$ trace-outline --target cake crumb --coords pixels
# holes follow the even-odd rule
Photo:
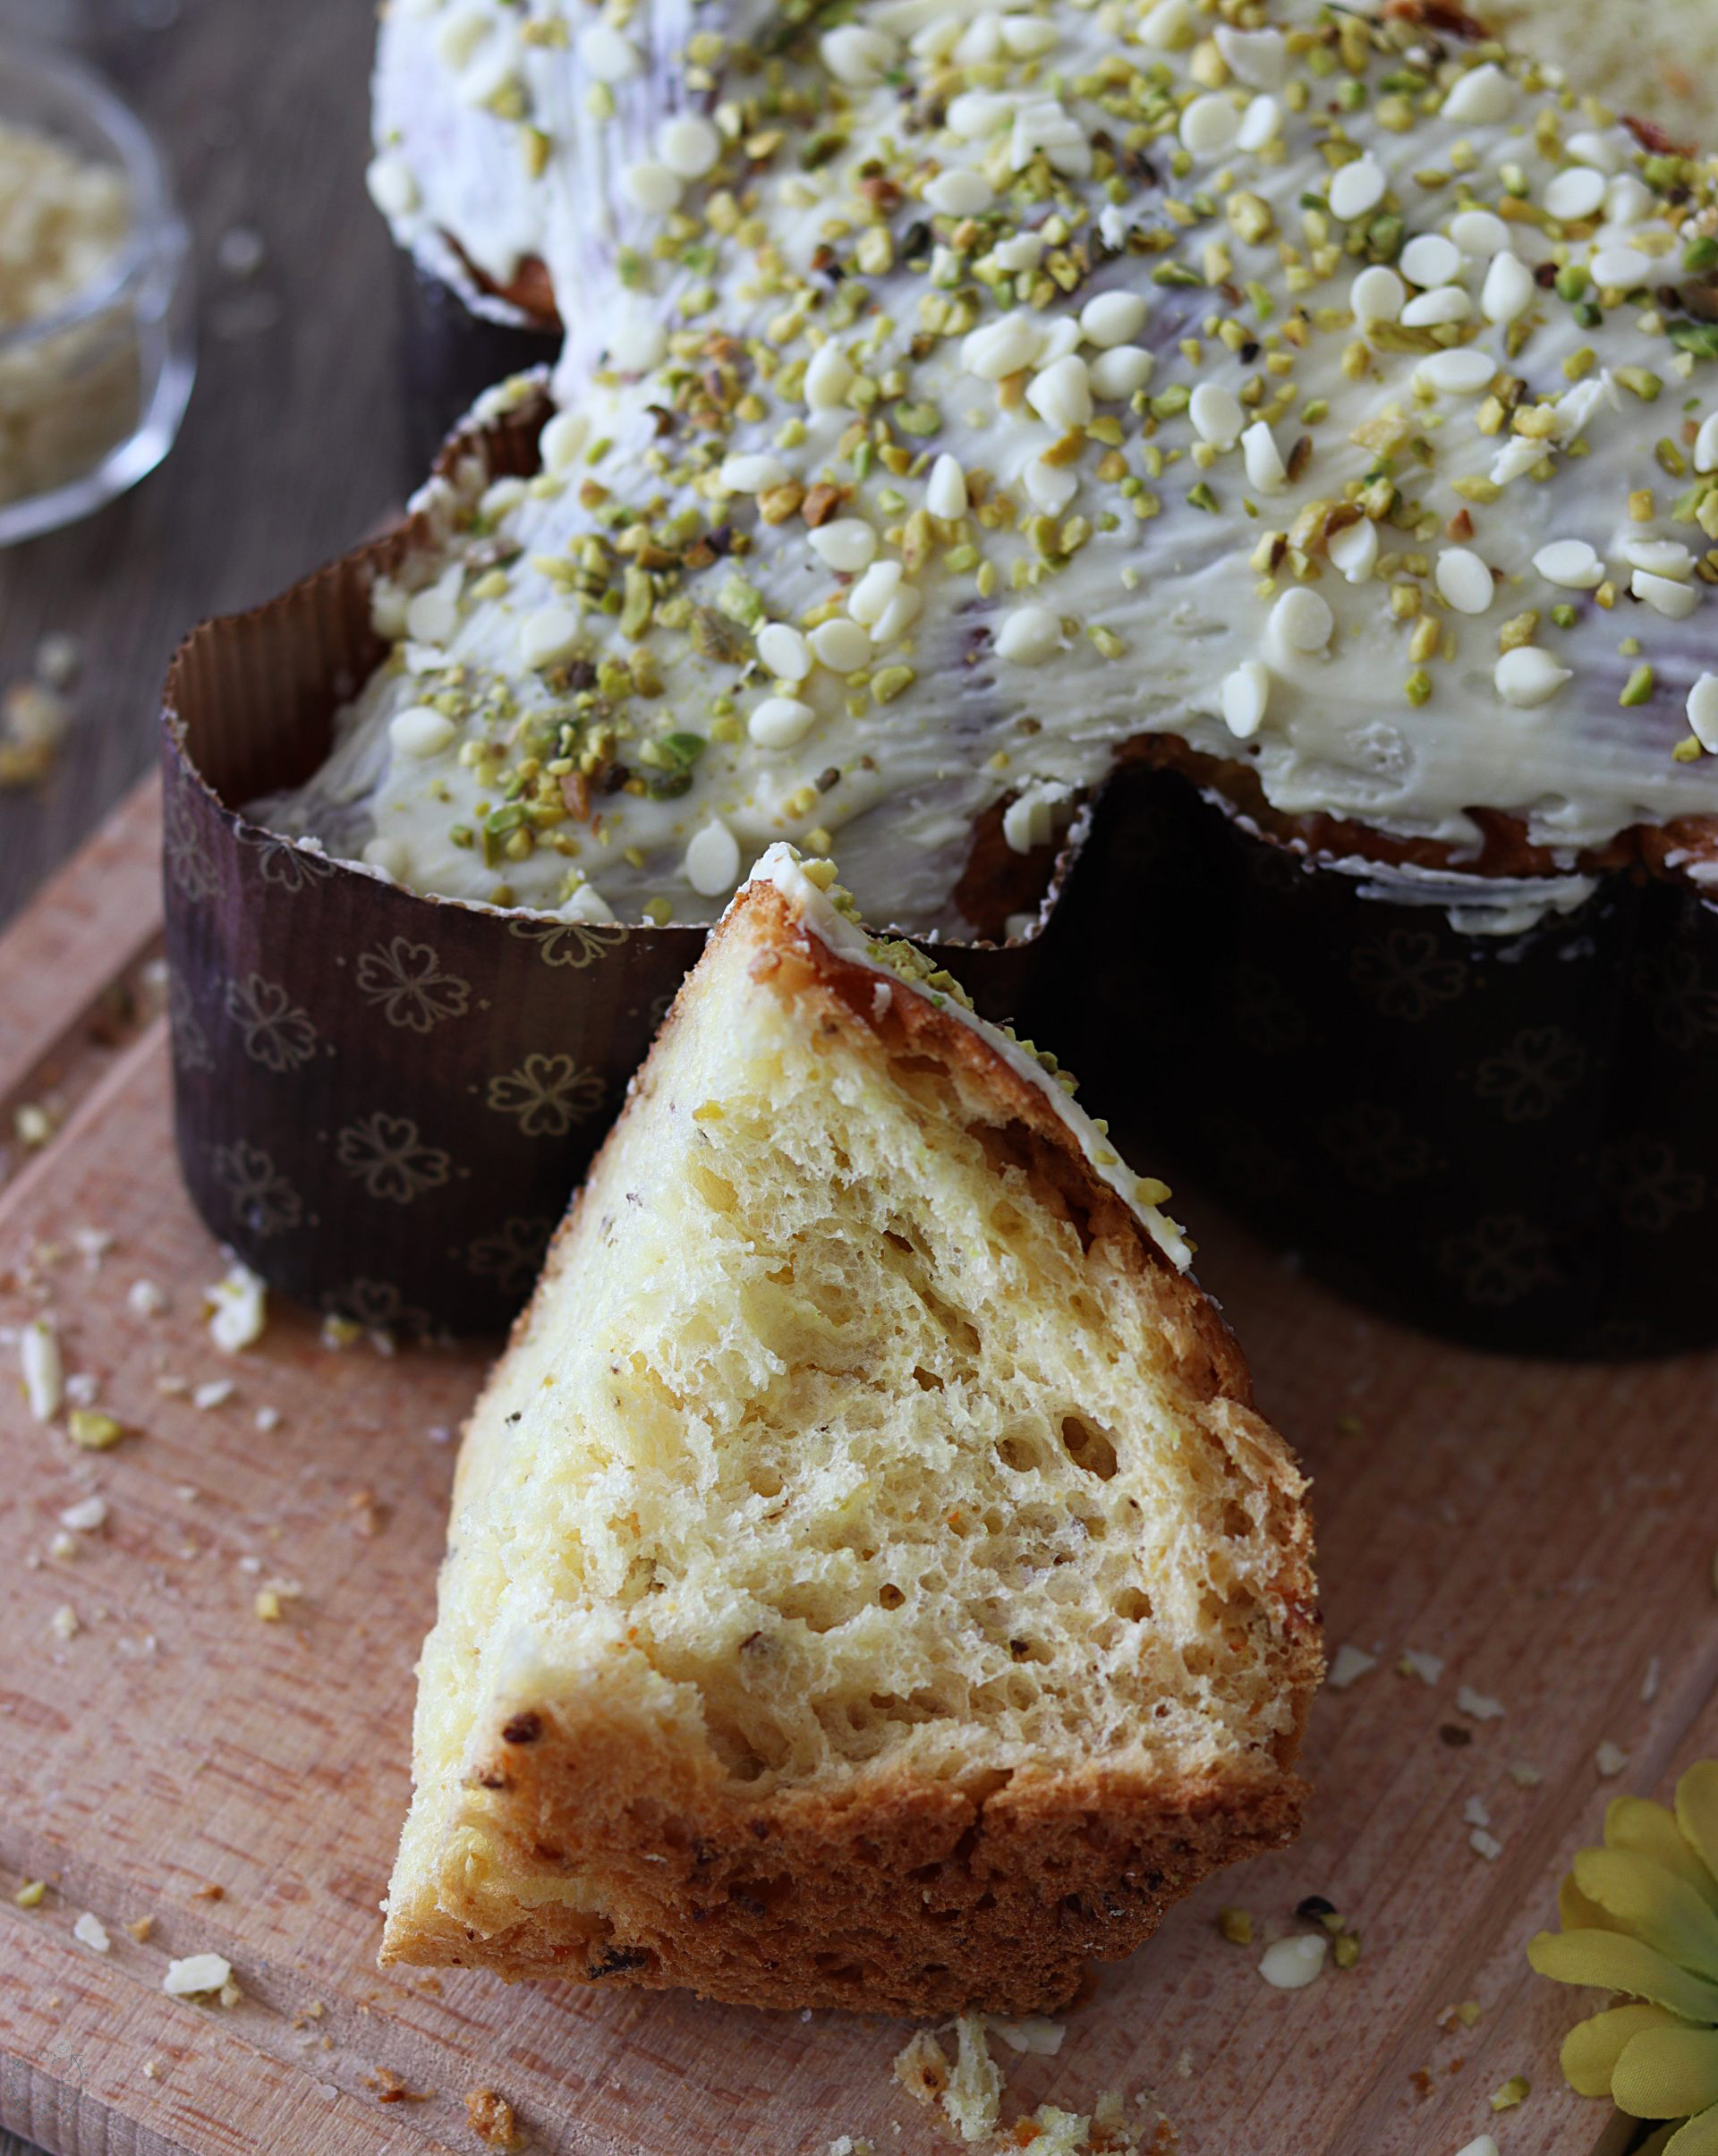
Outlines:
[[[30,1910],[39,1907],[44,1900],[47,1889],[46,1880],[31,1879],[24,1880],[14,1893],[13,1898],[15,1905],[21,1909]]]
[[[464,2098],[468,2124],[479,2139],[492,2147],[512,2152],[523,2145],[514,2108],[505,2097],[492,2088],[483,2087],[469,2092]]]
[[[218,1995],[225,2004],[225,1995],[234,1978],[231,1965],[225,1957],[210,1951],[170,1960],[163,1980],[163,1990],[171,1996],[202,2000]]]
[[[147,1942],[153,1933],[157,1921],[153,1915],[146,1914],[125,1923],[125,1929],[133,1940],[140,1944]]]
[[[1482,1722],[1501,1718],[1506,1711],[1501,1702],[1464,1685],[1457,1692],[1455,1703],[1458,1711],[1474,1720]]]
[[[91,1913],[85,1912],[79,1915],[73,1926],[73,1936],[81,1942],[98,1953],[106,1955],[111,1949],[111,1938],[102,1922]]]
[[[378,2067],[366,2076],[368,2085],[375,2091],[379,2104],[430,2101],[435,2092],[428,2090],[420,2091],[412,2089],[398,2074],[386,2067]]]
[[[1495,1862],[1503,1853],[1503,1845],[1496,1837],[1482,1828],[1475,1828],[1468,1835],[1468,1844],[1475,1853],[1488,1862]]]
[[[1345,1691],[1378,1666],[1378,1657],[1349,1643],[1343,1643],[1338,1647],[1326,1680],[1328,1688],[1334,1691]]]
[[[1397,1666],[1399,1674],[1418,1678],[1428,1685],[1435,1685],[1441,1679],[1445,1665],[1442,1658],[1432,1653],[1409,1648],[1404,1650]]]
[[[1629,1753],[1610,1740],[1605,1740],[1597,1747],[1594,1756],[1597,1771],[1602,1778],[1612,1778],[1620,1775],[1629,1764]]]
[[[75,1609],[69,1604],[63,1604],[55,1609],[49,1620],[50,1629],[56,1639],[68,1643],[79,1634],[82,1628]]]
[[[982,2016],[965,2013],[957,2019],[957,2058],[954,2070],[943,2097],[943,2109],[964,2140],[970,2143],[986,2140],[995,2128],[1000,2108],[1002,2075],[990,2055]]]

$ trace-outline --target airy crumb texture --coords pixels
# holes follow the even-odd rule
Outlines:
[[[1025,2014],[1065,2001],[1087,1959],[1127,1953],[1207,1872],[1292,1836],[1303,1792],[1290,1770],[1320,1663],[1302,1478],[1248,1402],[1246,1367],[1213,1310],[1086,1162],[1063,1120],[982,1031],[819,940],[779,890],[755,885],[736,904],[683,993],[472,1417],[461,1458],[438,1620],[421,1664],[413,1803],[391,1890],[383,1958],[668,1985],[750,2003]]]

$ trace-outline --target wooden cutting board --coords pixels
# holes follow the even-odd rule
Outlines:
[[[821,2156],[844,2134],[912,2156],[944,2138],[889,2076],[905,2024],[702,2007],[682,1997],[377,1973],[378,1909],[405,1798],[412,1659],[430,1616],[456,1426],[480,1378],[478,1354],[325,1347],[309,1317],[277,1308],[258,1348],[225,1358],[207,1337],[201,1295],[224,1266],[175,1181],[157,972],[154,802],[135,800],[0,944],[0,1112],[47,1098],[63,1118],[49,1142],[0,1161],[0,1327],[46,1311],[129,1435],[98,1455],[31,1421],[8,1373],[0,1405],[0,2124],[60,2154],[476,2151],[463,2098],[488,2085],[515,2105],[531,2149],[615,2156]],[[1212,1883],[1069,2016],[1061,2055],[1011,2061],[1008,2116],[1048,2101],[1084,2110],[1102,2089],[1150,2090],[1187,2156],[1450,2156],[1485,2129],[1510,2156],[1623,2148],[1628,2129],[1561,2086],[1555,2046],[1578,2002],[1529,1975],[1523,1944],[1552,1915],[1556,1879],[1620,1787],[1663,1793],[1682,1763],[1718,1748],[1718,1511],[1712,1469],[1718,1357],[1626,1369],[1543,1367],[1464,1354],[1365,1317],[1311,1285],[1180,1193],[1203,1244],[1201,1264],[1252,1354],[1261,1398],[1314,1472],[1329,1639],[1378,1653],[1378,1668],[1314,1709],[1306,1762],[1318,1793],[1297,1846]],[[1216,1926],[1221,1905],[1246,1907],[1261,1941],[1317,1893],[1361,1933],[1359,1965],[1281,1994]],[[167,1958],[208,1948],[231,1959],[243,1998],[224,2008],[166,1997]],[[54,1553],[61,1511],[99,1491],[108,1523]],[[1476,1721],[1456,1707],[1464,1685],[1503,1703],[1502,1717]],[[142,1278],[169,1292],[166,1314],[139,1315],[127,1294]],[[1489,2096],[1517,2074],[1534,2084],[1521,2107],[1494,2116]],[[1490,1860],[1470,1845],[1474,1798],[1502,1852]],[[1607,1742],[1630,1755],[1621,1780],[1602,1778],[1594,1755]],[[107,1929],[105,1956],[73,1937],[85,1911]],[[1403,1650],[1442,1659],[1436,1676],[1399,1673]],[[188,1390],[225,1378],[231,1397],[202,1408]],[[36,1910],[13,1904],[24,1879],[51,1882]],[[1470,2028],[1444,2011],[1470,1999],[1481,2009]],[[93,1260],[77,1231],[112,1236]]]

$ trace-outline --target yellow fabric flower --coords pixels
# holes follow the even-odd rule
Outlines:
[[[1536,1972],[1553,1980],[1625,1995],[1629,2003],[1613,2006],[1575,2025],[1563,2043],[1561,2064],[1570,2085],[1585,2096],[1609,2097],[1633,2118],[1673,2121],[1653,2136],[1641,2156],[1718,2156],[1718,1760],[1691,1767],[1677,1785],[1674,1811],[1637,1796],[1616,1798],[1606,1809],[1603,1847],[1580,1850],[1558,1894],[1561,1932],[1542,1932],[1530,1942],[1527,1957]]]

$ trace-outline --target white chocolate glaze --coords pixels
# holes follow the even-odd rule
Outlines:
[[[875,972],[889,994],[909,993],[924,997],[980,1037],[1018,1078],[1042,1095],[1098,1176],[1127,1206],[1167,1259],[1180,1271],[1188,1270],[1194,1252],[1179,1226],[1161,1210],[1171,1193],[1161,1181],[1135,1175],[1115,1150],[1105,1126],[1080,1108],[1066,1074],[1010,1031],[979,1017],[951,978],[928,970],[922,955],[911,946],[878,941],[836,903],[821,876],[833,882],[833,863],[803,862],[792,846],[778,842],[754,865],[747,882],[770,884],[787,899],[803,926],[833,952]]]
[[[602,918],[706,921],[775,839],[833,853],[866,918],[926,932],[970,932],[957,892],[977,819],[994,811],[1018,850],[1047,837],[1131,738],[1161,733],[1254,770],[1273,810],[1331,815],[1477,859],[1480,810],[1507,813],[1563,872],[1629,828],[1718,813],[1718,763],[1689,729],[1688,697],[1712,660],[1718,463],[1718,335],[1680,310],[1718,262],[1710,169],[1654,156],[1528,64],[1294,0],[1050,0],[1004,13],[871,0],[768,58],[746,46],[742,10],[695,9],[700,62],[676,61],[690,18],[679,0],[641,1],[623,23],[641,64],[615,86],[593,85],[579,43],[532,47],[528,79],[558,69],[560,123],[542,174],[581,207],[581,239],[548,216],[457,227],[499,272],[520,250],[544,248],[571,322],[541,480],[489,489],[476,467],[428,491],[438,542],[377,601],[395,653],[344,717],[331,760],[303,792],[258,811],[423,890]],[[650,130],[625,117],[651,85],[652,128],[686,84],[722,133],[721,162],[607,256],[615,182]],[[561,20],[548,0],[499,11],[520,27]],[[592,119],[593,89],[611,90],[618,119]]]

